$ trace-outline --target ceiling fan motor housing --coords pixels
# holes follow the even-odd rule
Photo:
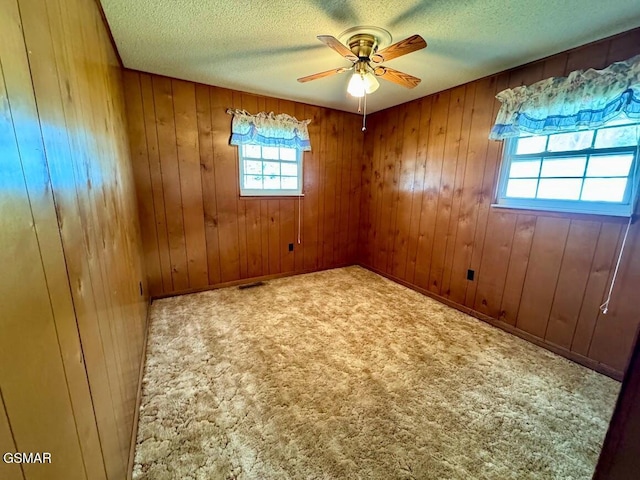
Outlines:
[[[361,60],[367,60],[377,51],[378,45],[377,39],[372,35],[363,33],[361,34],[357,34],[350,37],[347,43],[351,51]]]

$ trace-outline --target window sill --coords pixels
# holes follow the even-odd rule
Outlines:
[[[278,193],[276,194],[244,194],[246,195],[240,194],[239,197],[241,199],[295,199],[300,197],[304,198],[305,194],[290,194]]]
[[[577,217],[592,220],[600,220],[604,221],[619,220],[624,220],[629,218],[633,214],[617,214],[611,213],[607,214],[600,212],[577,211],[577,210],[557,208],[547,207],[537,207],[514,205],[509,205],[493,203],[489,207],[504,210],[514,210],[518,213],[525,213],[535,215],[543,215],[559,217]]]

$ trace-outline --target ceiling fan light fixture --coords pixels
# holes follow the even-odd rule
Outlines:
[[[370,72],[362,73],[364,72],[354,72],[348,84],[347,92],[354,97],[362,97],[366,94],[370,94],[376,91],[379,87],[379,83],[374,74]]]
[[[354,72],[348,84],[347,91],[351,96],[356,97],[363,97],[366,91],[365,88],[365,84],[364,75],[358,72]]]
[[[367,72],[364,76],[365,91],[368,95],[374,92],[378,89],[379,85],[379,83],[377,79],[373,73],[369,72]]]

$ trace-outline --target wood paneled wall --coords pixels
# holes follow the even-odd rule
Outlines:
[[[625,229],[626,219],[580,215],[567,215],[492,207],[503,144],[487,138],[499,106],[494,94],[502,90],[589,67],[600,68],[640,53],[640,28],[636,30],[371,115],[363,175],[359,261],[366,266],[469,311],[551,349],[620,377],[627,363],[638,324],[637,296],[640,283],[640,226],[632,225],[608,316],[600,313],[598,308],[604,300]],[[475,270],[475,280],[467,281],[467,269]]]
[[[357,115],[132,71],[125,71],[125,87],[129,129],[149,286],[152,296],[205,288],[253,278],[318,270],[355,263],[359,219],[359,200],[363,138]],[[229,108],[243,109],[253,113],[263,111],[288,114],[300,119],[312,119],[309,128],[312,150],[304,154],[304,198],[240,198],[239,191],[237,147],[229,145],[231,118],[225,111]],[[300,245],[297,239],[300,218]]]
[[[0,479],[103,479],[122,480],[126,476],[148,299],[139,289],[145,288],[137,210],[126,131],[121,71],[95,0],[2,0],[0,6],[0,262],[3,272],[0,278],[0,451],[5,452],[51,452],[51,464],[7,464],[0,460]]]

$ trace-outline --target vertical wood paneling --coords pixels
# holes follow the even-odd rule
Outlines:
[[[158,134],[155,119],[155,104],[151,77],[147,75],[141,75],[140,80],[143,109],[143,119],[146,138],[146,142],[153,200],[153,217],[156,227],[161,280],[163,289],[173,289],[173,284],[168,233],[161,164],[159,153]],[[135,118],[128,118],[129,121],[135,121]],[[145,250],[145,255],[149,254]]]
[[[385,146],[381,154],[380,174],[382,179],[381,188],[379,199],[380,203],[376,243],[375,262],[376,267],[382,270],[386,269],[391,247],[393,240],[390,227],[394,210],[394,204],[396,177],[397,157],[396,146],[397,136],[404,134],[400,130],[398,123],[399,108],[392,108],[388,113],[391,126],[389,133],[385,138]]]
[[[574,220],[571,223],[557,283],[556,290],[545,337],[550,342],[568,349],[570,348],[578,318],[594,254],[601,225],[597,222]]]
[[[397,131],[395,143],[390,146],[393,153],[393,160],[394,164],[392,181],[391,212],[391,217],[387,234],[388,242],[387,250],[388,248],[387,264],[385,270],[392,270],[393,266],[393,258],[396,252],[396,244],[401,231],[396,228],[399,204],[403,191],[402,184],[406,183],[412,169],[406,167],[411,165],[411,161],[403,160],[402,155],[402,147],[405,130],[404,114],[399,111],[397,127]]]
[[[509,258],[509,262],[507,270],[499,320],[504,320],[507,324],[515,326],[518,316],[520,302],[530,257],[531,247],[534,233],[536,229],[536,225],[537,217],[530,215],[518,215]],[[482,272],[479,272],[479,276],[482,277]]]
[[[184,221],[182,209],[182,196],[180,188],[180,175],[177,152],[172,85],[170,79],[153,76],[152,81],[156,119],[156,124],[164,200],[167,223],[170,265],[173,289],[178,290],[186,289],[189,285],[186,246],[184,232]]]
[[[630,352],[630,343],[640,319],[632,311],[634,303],[629,294],[637,283],[640,267],[632,253],[625,254],[623,279],[618,280],[612,303],[619,305],[607,315],[598,313],[612,274],[621,240],[621,219],[492,208],[503,145],[487,138],[500,104],[494,98],[496,92],[583,68],[599,68],[640,53],[640,29],[576,49],[371,115],[362,173],[360,244],[360,263],[466,308],[494,319],[498,324],[537,339],[557,351],[594,366],[597,362],[620,375]],[[629,249],[634,253],[640,240],[632,234]],[[403,197],[408,185],[412,185],[411,199]],[[467,269],[475,271],[474,281],[467,280]]]
[[[430,273],[434,239],[434,230],[437,214],[437,207],[444,155],[444,151],[446,136],[446,128],[450,99],[450,91],[435,95],[431,110],[431,117],[426,146],[426,160],[422,193],[422,200],[419,221],[419,233],[414,280],[415,284],[423,288],[427,287]]]
[[[504,292],[513,240],[518,216],[510,212],[491,211],[487,224],[486,235],[477,283],[477,288],[474,309],[496,318],[500,318],[503,292]]]
[[[431,267],[429,273],[428,289],[439,294],[443,275],[443,271],[448,240],[448,234],[454,191],[454,186],[459,163],[463,166],[463,162],[458,162],[461,142],[461,131],[466,89],[463,85],[451,91],[446,130],[445,148],[443,156],[443,163],[439,193],[431,261]]]
[[[201,175],[201,182],[203,205],[203,213],[204,217],[208,283],[220,283],[221,279],[220,268],[218,220],[217,219],[217,205],[215,195],[215,167],[214,162],[212,124],[209,88],[202,85],[196,85],[196,99],[198,140]]]
[[[418,133],[418,143],[416,155],[416,167],[414,173],[414,182],[412,186],[412,212],[408,237],[408,248],[406,274],[407,281],[413,282],[415,278],[418,250],[420,239],[419,233],[420,229],[420,221],[422,210],[422,194],[425,178],[428,138],[430,127],[433,97],[429,97],[414,102],[417,110],[416,114],[419,114]]]
[[[85,479],[86,475],[55,326],[55,313],[52,309],[37,231],[32,228],[34,214],[30,205],[27,176],[43,169],[39,146],[27,142],[39,127],[29,106],[32,100],[31,85],[22,81],[24,73],[29,74],[23,47],[15,34],[15,42],[5,43],[0,49],[0,64],[4,81],[0,84],[0,140],[3,160],[0,164],[0,189],[3,193],[0,204],[0,217],[2,221],[2,247],[0,251],[0,260],[6,268],[0,286],[2,293],[0,305],[2,334],[0,338],[0,381],[4,403],[13,431],[16,447],[24,451],[45,451],[40,447],[45,445],[58,455],[63,463],[50,469],[54,477],[62,478],[66,467],[70,471],[69,478]],[[41,465],[24,465],[26,478],[47,479],[47,469]],[[13,32],[19,34],[17,4],[13,12]],[[3,27],[8,27],[9,22],[3,21]],[[48,415],[52,410],[58,415]]]
[[[323,225],[322,242],[323,246],[322,257],[322,264],[323,268],[333,265],[336,246],[335,239],[335,218],[338,216],[336,212],[336,188],[339,180],[338,161],[338,138],[343,138],[342,134],[339,130],[338,112],[329,110],[327,118],[325,138],[326,150],[324,157],[323,193],[324,217],[329,221],[322,221]]]
[[[17,450],[10,427],[8,417],[2,396],[2,393],[0,389],[0,451],[4,453],[7,452],[16,452]],[[20,464],[12,463],[8,464],[3,461],[0,464],[0,478],[8,480],[24,480],[23,472]]]
[[[238,249],[240,273],[240,278],[247,278],[248,274],[248,248],[247,235],[246,212],[246,199],[237,197],[236,201],[237,217],[238,239]],[[239,92],[233,92],[233,108],[242,108],[243,102],[243,95]],[[235,173],[235,178],[239,178],[239,169],[240,169],[238,161],[234,161]]]
[[[144,120],[144,115],[140,77],[128,79],[129,88],[125,92],[129,133],[129,140],[133,169],[136,185],[136,198],[138,205],[141,228],[142,243],[148,275],[150,289],[155,290],[162,288],[162,280],[158,241],[158,234],[155,219],[154,197],[152,193],[152,184],[149,165],[150,156],[147,147],[147,141]],[[125,77],[132,74],[128,72],[124,72]]]
[[[189,287],[201,287],[208,285],[208,268],[206,254],[206,244],[200,161],[195,90],[195,85],[190,82],[172,80],[172,85],[175,121],[175,131],[183,215]]]
[[[629,352],[632,347],[638,331],[638,310],[637,306],[638,288],[640,284],[640,229],[636,222],[630,229],[613,293],[608,314],[600,313],[597,319],[589,351],[589,357],[611,366],[620,371],[625,369],[629,360]],[[617,251],[615,259],[617,262]],[[636,321],[627,320],[632,319]]]
[[[478,206],[478,211],[471,258],[469,269],[479,271],[484,248],[487,230],[488,216],[491,209],[490,205],[494,197],[494,186],[497,182],[502,148],[502,142],[489,141],[487,146],[485,166],[481,188],[477,196]],[[465,305],[469,307],[474,307],[475,299],[478,282],[476,281],[467,282],[465,301]],[[503,74],[495,77],[496,84],[495,89],[496,93],[501,91],[506,87],[509,75]],[[497,102],[493,102],[493,110],[490,117],[489,126],[493,125],[493,122],[496,117],[499,110],[499,106]]]
[[[349,208],[348,227],[349,231],[348,240],[347,257],[345,263],[349,264],[356,261],[360,248],[360,219],[362,216],[360,199],[362,195],[362,172],[364,164],[364,147],[365,135],[360,135],[354,138],[354,141],[349,141],[351,148],[348,158],[350,184],[349,193]],[[360,118],[356,116],[352,116],[348,118],[350,126],[348,136],[361,132]]]
[[[476,83],[472,83],[466,86],[464,109],[462,120],[461,133],[461,141],[458,153],[457,162],[453,187],[453,195],[446,239],[446,244],[442,272],[440,278],[436,277],[431,283],[430,287],[430,291],[441,294],[446,297],[451,293],[449,287],[451,280],[451,274],[454,261],[455,245],[458,227],[457,222],[461,206],[468,148],[470,137],[470,131],[476,92]]]
[[[571,350],[587,357],[593,333],[600,312],[599,307],[604,301],[605,293],[610,281],[616,261],[615,257],[619,244],[621,233],[621,225],[604,223],[601,227],[596,248],[591,266],[582,304],[571,346]]]
[[[530,254],[529,263],[522,293],[516,326],[520,329],[543,339],[553,301],[561,265],[566,245],[566,241],[569,229],[570,221],[562,218],[546,217],[540,217],[537,221]]]
[[[473,109],[463,185],[454,246],[454,259],[448,284],[444,282],[445,296],[460,304],[464,304],[468,282],[466,278],[467,271],[471,265],[475,236],[485,230],[478,228],[479,205],[482,200],[482,193],[489,141],[486,133],[492,125],[494,120],[492,116],[496,83],[496,77],[490,77],[477,82],[476,92]],[[485,201],[489,198],[487,194]]]
[[[137,160],[138,201],[141,213],[156,221],[145,218],[143,222],[151,232],[146,243],[152,251],[146,253],[152,265],[148,271],[152,296],[218,285],[244,279],[329,268],[355,262],[360,214],[360,188],[363,141],[363,134],[358,128],[360,116],[316,107],[127,70],[125,84],[131,128],[131,149]],[[304,198],[244,198],[239,195],[239,169],[237,147],[229,145],[231,118],[225,111],[229,108],[241,108],[253,113],[272,111],[312,120],[309,129],[313,151],[304,153],[303,166]],[[299,216],[301,244],[297,244]],[[150,145],[158,143],[156,157]]]
[[[295,199],[294,210],[295,232],[294,261],[294,266],[295,272],[299,272],[304,271],[305,253],[304,231],[302,222],[305,217],[303,198],[302,196]],[[302,193],[305,195],[307,183],[307,179],[309,175],[307,168],[307,163],[308,152],[303,152],[303,186]],[[295,117],[299,119],[306,119],[305,112],[305,105],[298,103],[294,103]]]
[[[402,151],[401,164],[400,183],[398,187],[398,200],[396,218],[396,225],[394,237],[394,250],[390,270],[395,277],[406,279],[407,259],[409,248],[409,231],[413,214],[413,204],[416,179],[416,173],[420,175],[417,156],[420,114],[420,103],[412,102],[403,114],[403,134],[404,138]]]
[[[312,151],[304,153],[304,198],[302,202],[303,216],[304,262],[304,270],[312,271],[319,268],[318,219],[320,215],[319,206],[321,200],[319,188],[319,179],[321,175],[319,158],[320,154],[321,130],[320,108],[304,105],[305,118],[312,120],[308,127],[310,138],[315,140],[315,145],[312,145]]]
[[[352,160],[351,151],[352,143],[339,141],[337,157],[338,159],[338,184],[336,190],[336,196],[335,207],[337,214],[335,217],[335,240],[337,255],[335,259],[335,264],[342,264],[346,263],[348,256],[349,213],[350,165]],[[339,130],[341,138],[347,138],[351,136],[349,130],[349,118],[342,115],[339,116]],[[363,135],[361,131],[359,137]],[[356,162],[360,159],[356,158]]]
[[[127,144],[121,72],[98,7],[90,0],[17,0],[3,3],[0,18],[3,41],[0,46],[0,122],[7,123],[0,128],[2,156],[0,206],[3,226],[0,241],[6,272],[1,290],[0,321],[0,378],[2,401],[0,435],[4,440],[5,425],[10,424],[15,444],[11,450],[52,453],[53,464],[22,466],[25,479],[122,479],[126,474],[146,317],[146,283],[142,260],[140,234],[129,152],[136,154],[136,174],[140,179],[147,213],[153,214],[148,161],[151,157],[140,107],[134,111],[134,144]],[[145,224],[145,243],[158,249],[154,221]],[[142,105],[140,82],[130,93]]]

